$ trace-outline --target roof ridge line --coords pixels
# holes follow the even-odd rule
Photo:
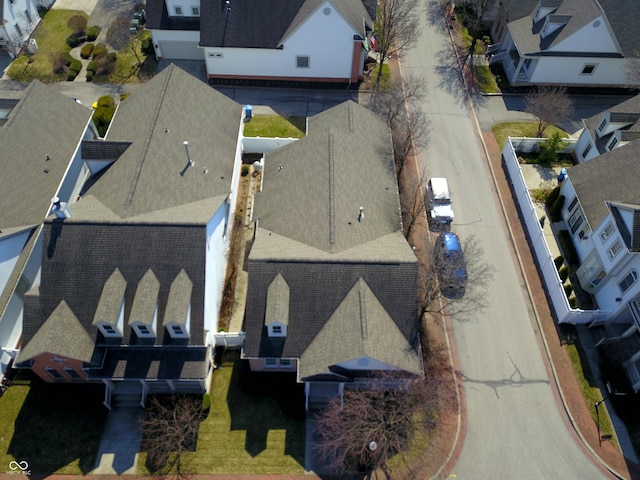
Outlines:
[[[330,239],[329,237],[331,251],[335,246],[336,241],[335,216],[335,164],[334,151],[334,136],[330,129],[328,136],[328,151],[329,173],[329,231]]]

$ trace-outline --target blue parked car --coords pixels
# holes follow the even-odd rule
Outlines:
[[[451,232],[443,232],[438,234],[436,242],[436,263],[439,275],[440,287],[444,296],[448,298],[459,298],[463,296],[465,292],[465,288],[468,277],[461,244],[457,235]]]

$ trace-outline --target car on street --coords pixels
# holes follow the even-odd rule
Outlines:
[[[459,238],[455,233],[449,232],[442,232],[437,235],[436,243],[435,247],[436,251],[436,262],[439,279],[440,288],[444,296],[448,298],[460,298],[464,296],[468,275],[464,258],[463,250]]]

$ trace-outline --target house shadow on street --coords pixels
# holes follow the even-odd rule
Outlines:
[[[304,435],[301,428],[304,418],[304,387],[296,382],[295,373],[259,373],[251,372],[248,361],[240,360],[238,352],[225,353],[225,362],[233,361],[233,368],[227,398],[227,402],[231,418],[231,430],[246,430],[245,450],[254,458],[267,449],[267,440],[270,430],[286,430],[284,453],[295,459],[300,465],[304,465]]]
[[[15,432],[12,438],[7,452],[18,461],[26,461],[33,475],[47,475],[52,474],[69,465],[77,462],[80,472],[86,474],[93,470],[100,444],[101,435],[108,410],[103,405],[104,385],[48,384],[29,372],[21,371],[11,388],[28,387],[29,391],[15,421]]]

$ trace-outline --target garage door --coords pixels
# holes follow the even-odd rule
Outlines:
[[[203,60],[204,58],[203,50],[199,48],[197,42],[165,41],[160,43],[161,52],[164,59],[180,59],[199,60]]]

